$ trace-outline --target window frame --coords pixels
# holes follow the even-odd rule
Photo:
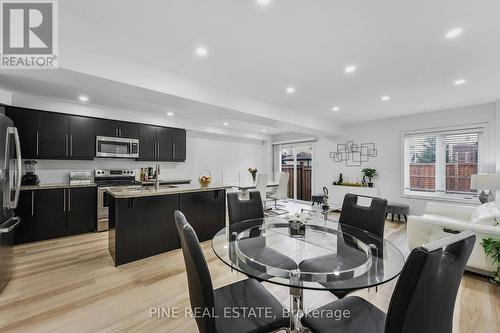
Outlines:
[[[432,192],[418,191],[412,191],[406,188],[410,181],[409,168],[409,157],[408,140],[411,136],[432,135],[436,135],[436,147],[443,142],[444,135],[478,132],[478,173],[485,172],[485,163],[488,159],[489,143],[488,123],[480,123],[460,126],[425,129],[401,132],[401,184],[400,182],[401,197],[407,198],[420,199],[465,203],[478,204],[479,202],[477,192],[470,195],[464,194],[448,194],[444,192],[446,185],[446,149],[441,149],[436,151],[436,161],[435,188],[439,190]]]

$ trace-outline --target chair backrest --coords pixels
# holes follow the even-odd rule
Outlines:
[[[228,210],[229,220],[229,224],[251,219],[259,218],[263,218],[264,214],[263,205],[261,197],[260,192],[256,191],[248,191],[249,199],[247,200],[240,200],[238,192],[228,193],[227,194]]]
[[[402,271],[391,299],[386,320],[385,333],[451,333],[452,329],[454,306],[458,290],[465,267],[475,243],[475,234],[469,230],[461,233],[417,248],[412,251]]]
[[[387,200],[379,198],[372,198],[370,206],[367,207],[358,205],[358,199],[359,195],[349,193],[345,195],[341,212],[339,223],[353,226],[363,230],[365,230],[383,238],[384,234],[385,218],[385,214],[387,206]]]
[[[278,198],[283,199],[287,198],[288,190],[289,174],[284,172],[280,172],[279,182],[278,185],[275,196]]]
[[[258,174],[257,177],[256,185],[255,190],[259,192],[262,200],[265,200],[266,196],[266,192],[267,188],[268,178],[266,174]]]
[[[187,221],[184,215],[179,211],[175,211],[175,220],[181,243],[188,281],[189,294],[190,298],[191,308],[202,313],[212,313],[214,308],[214,300],[213,287],[209,270],[195,231]],[[196,316],[197,325],[200,333],[210,333],[215,332],[215,319],[211,316]]]

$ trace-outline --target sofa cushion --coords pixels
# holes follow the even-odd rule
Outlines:
[[[471,219],[471,223],[487,225],[495,226],[499,224],[500,218],[500,204],[496,202],[491,202],[484,204],[480,205],[476,208],[472,214]]]

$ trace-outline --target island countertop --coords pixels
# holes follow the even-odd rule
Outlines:
[[[138,198],[145,197],[158,196],[183,193],[200,192],[219,190],[226,189],[230,188],[230,186],[222,184],[217,184],[206,186],[201,186],[198,184],[183,184],[172,186],[169,185],[165,186],[160,186],[160,190],[156,190],[153,185],[153,187],[134,188],[111,188],[107,190],[108,194],[117,199]]]

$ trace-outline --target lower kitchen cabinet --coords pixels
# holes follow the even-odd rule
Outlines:
[[[94,231],[96,227],[97,209],[96,200],[97,196],[95,187],[83,187],[81,188],[71,188],[41,189],[29,191],[21,191],[18,207],[16,209],[16,215],[21,217],[21,222],[15,233],[15,242],[16,244],[49,239],[88,232]]]
[[[66,203],[66,189],[48,189],[44,190],[35,190],[35,240],[43,240],[60,237],[67,235],[66,226],[66,213],[65,209]]]
[[[215,234],[220,230],[225,227],[225,190],[215,190],[213,191],[186,193],[181,194],[180,209],[185,216],[187,220],[192,226],[196,232],[200,241],[201,242],[212,239]]]
[[[95,231],[96,227],[97,205],[97,195],[96,188],[92,187],[86,188],[72,188],[67,190],[67,233],[71,235]]]
[[[25,243],[35,241],[34,233],[35,233],[34,203],[35,191],[21,191],[20,193],[18,205],[16,209],[16,215],[20,217],[21,221],[14,233],[14,243],[17,244]]]

